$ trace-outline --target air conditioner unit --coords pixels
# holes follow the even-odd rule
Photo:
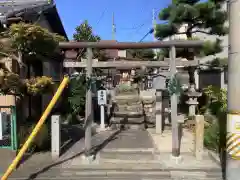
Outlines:
[[[6,135],[7,127],[7,113],[5,112],[0,112],[0,140],[3,140],[4,138],[5,133]]]

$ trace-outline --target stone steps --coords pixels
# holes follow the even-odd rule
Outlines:
[[[79,173],[78,172],[72,173],[74,172],[65,172],[65,174],[60,176],[43,176],[35,178],[33,179],[38,180],[84,180],[221,180],[221,177],[196,177],[196,175],[181,177],[175,177],[170,175],[164,174],[156,174],[152,175],[146,174],[147,175],[131,174],[120,174],[122,173],[111,175],[113,174],[106,174],[108,173],[97,175],[90,175],[92,174],[84,175],[79,175]],[[18,177],[14,178],[9,178],[9,180],[26,180],[26,178],[24,177]]]
[[[113,115],[115,117],[124,117],[135,118],[142,117],[143,116],[143,112],[142,111],[138,112],[140,111],[116,111],[118,112],[114,112]]]
[[[143,162],[150,163],[157,159],[155,158],[154,153],[149,152],[100,152],[99,157],[100,157],[100,161],[105,162],[127,162],[138,163]],[[157,161],[154,162],[158,163]]]
[[[115,100],[119,100],[132,99],[140,101],[141,98],[140,98],[139,94],[135,93],[127,94],[121,93],[123,94],[118,94],[115,96]]]
[[[98,152],[95,161],[91,162],[84,161],[81,155],[74,155],[74,158],[65,158],[53,165],[43,167],[39,169],[28,167],[19,172],[17,170],[10,179],[20,180],[29,178],[30,173],[34,173],[38,172],[38,176],[33,179],[40,180],[75,180],[79,179],[84,180],[100,180],[104,179],[109,180],[178,180],[222,180],[221,168],[206,157],[201,161],[197,161],[191,152],[182,152],[183,161],[177,165],[170,161],[171,152],[160,153],[150,143],[145,144],[150,140],[146,131],[123,131],[116,135],[115,138],[105,145],[103,149]],[[80,151],[80,147],[76,148]]]
[[[143,111],[143,107],[140,103],[140,105],[118,105],[116,108],[116,112],[126,111],[135,112],[142,112]]]
[[[178,179],[185,180],[221,180],[222,175],[221,170],[218,166],[211,165],[211,163],[206,162],[210,166],[204,165],[199,165],[195,163],[191,166],[187,166],[183,164],[175,165],[171,165],[164,163],[167,156],[169,159],[169,154],[164,154],[157,156],[154,147],[149,149],[105,149],[101,151],[97,157],[96,162],[92,163],[81,163],[81,158],[77,157],[74,159],[64,162],[61,164],[57,163],[57,165],[38,169],[31,168],[29,167],[21,172],[16,171],[10,179],[20,180],[30,179],[35,177],[33,173],[36,173],[37,177],[33,179],[40,180],[61,180],[66,179],[71,180],[75,180],[79,179],[84,180],[105,179],[118,180],[139,180],[149,180],[158,180],[174,180]],[[189,154],[183,154],[184,157],[191,155]],[[32,172],[31,178],[29,177]]]
[[[13,176],[8,179],[23,180],[30,179],[34,177],[34,179],[44,180],[51,179],[58,180],[64,179],[73,180],[82,179],[80,180],[89,179],[101,179],[122,180],[129,179],[127,180],[140,179],[138,180],[146,179],[153,180],[157,179],[162,180],[174,180],[178,179],[185,180],[221,180],[221,173],[214,170],[209,171],[197,170],[184,170],[162,169],[161,168],[155,169],[128,169],[124,168],[124,164],[121,164],[123,168],[115,169],[93,169],[71,168],[67,168],[63,169],[59,172],[50,171],[42,174],[40,173],[36,176],[27,174],[27,173],[23,174],[19,174],[15,177]]]
[[[222,175],[221,171],[217,168],[205,169],[206,168],[198,169],[193,169],[171,168],[167,168],[163,165],[159,163],[151,164],[153,163],[146,162],[145,164],[143,163],[138,164],[134,163],[131,164],[127,163],[121,163],[117,162],[119,163],[100,163],[100,169],[95,168],[92,170],[77,171],[77,176],[89,175],[88,177],[90,177],[90,175],[94,176],[94,175],[100,177],[102,176],[115,178],[116,177],[122,177],[126,178],[133,177],[137,177],[141,179],[146,179],[144,178],[151,179],[173,179],[177,178],[197,180],[199,179],[203,180],[204,179],[208,180],[213,179],[211,180],[216,179],[220,180],[222,176]],[[63,174],[69,176],[74,175],[70,173],[72,172],[76,172],[76,170],[72,169],[68,169],[70,170],[65,170]]]

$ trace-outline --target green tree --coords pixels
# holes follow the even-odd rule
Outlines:
[[[153,50],[151,49],[131,49],[130,52],[133,57],[134,58],[138,58],[144,60],[154,60],[155,54]]]
[[[0,94],[8,94],[12,93],[16,94],[27,95],[31,98],[32,96],[42,94],[47,91],[50,86],[52,87],[53,83],[51,78],[43,76],[41,77],[22,77],[18,75],[19,72],[11,66],[9,66],[10,62],[17,61],[21,71],[22,69],[27,67],[29,68],[33,62],[38,61],[45,60],[46,58],[50,58],[53,54],[57,53],[58,42],[66,40],[62,36],[52,33],[45,29],[35,24],[18,23],[12,25],[7,29],[2,28],[0,34]],[[31,116],[29,112],[30,116],[22,121],[18,121],[18,134],[19,146],[21,147],[23,143],[32,131],[36,124],[36,118]],[[35,150],[45,150],[49,148],[50,133],[48,124],[45,124],[41,129],[38,136],[34,140],[34,141],[29,149],[30,151]]]
[[[71,110],[71,112],[68,117],[67,122],[76,118],[79,120],[79,116],[84,115],[85,107],[85,94],[87,86],[86,77],[85,79],[85,74],[83,74],[71,80],[70,86],[68,94],[68,102],[70,106]],[[75,33],[73,34],[73,38],[75,41],[82,42],[97,42],[101,40],[99,36],[94,34],[92,28],[89,24],[87,20],[86,20],[81,24],[75,28]],[[105,55],[104,51],[97,49],[93,49],[93,58],[98,58],[99,62],[105,60]],[[78,52],[78,60],[81,58],[86,58],[86,49],[80,49]],[[94,69],[93,73],[96,77],[97,76],[102,73],[102,71],[98,69]]]
[[[97,35],[94,34],[93,31],[92,27],[89,24],[87,20],[85,20],[85,21],[75,28],[75,33],[73,34],[73,38],[75,41],[82,42],[97,42],[101,40],[101,38]],[[99,61],[104,60],[105,56],[105,54],[103,50],[99,50],[95,49],[94,48],[93,53],[94,58],[98,58]],[[86,58],[86,49],[81,49],[79,52],[79,58]]]
[[[196,33],[203,33],[209,35],[213,35],[222,36],[228,34],[228,29],[225,25],[227,18],[227,12],[222,9],[222,4],[227,0],[208,0],[203,2],[199,0],[172,0],[172,3],[167,7],[162,10],[159,14],[159,19],[166,22],[165,23],[156,25],[156,31],[155,36],[160,40],[164,39],[164,38],[179,34],[185,34],[189,40],[198,38],[193,35]],[[186,49],[177,49],[177,56],[180,57],[187,58],[188,60],[192,60],[194,56],[198,56],[202,57],[204,56],[213,55],[222,51],[221,40],[217,38],[216,41],[206,41],[203,47],[197,50],[194,50],[190,48]],[[189,70],[190,79],[190,83],[194,83],[193,73],[193,69],[191,67]],[[185,32],[179,32],[179,28],[186,25]],[[162,53],[163,55],[167,55],[168,50],[163,50]]]
[[[74,40],[80,42],[84,41],[95,42],[100,41],[101,39],[98,35],[94,35],[93,32],[92,28],[89,24],[87,20],[84,21],[84,22],[75,28],[75,32],[76,31],[73,35]]]
[[[24,79],[20,78],[12,68],[7,65],[9,61],[17,61],[21,68],[26,68],[26,66],[30,67],[32,62],[35,61],[43,60],[50,57],[55,53],[57,53],[58,41],[65,41],[65,38],[56,34],[50,32],[46,29],[34,24],[20,23],[11,25],[9,29],[2,29],[2,32],[0,34],[0,48],[1,46],[0,55],[0,91],[3,93],[18,93],[30,95],[34,95],[43,92],[44,87],[52,84],[51,79],[45,76],[36,78],[24,77],[29,79]],[[34,94],[33,92],[32,85],[34,88]]]
[[[228,63],[228,58],[217,58],[213,59],[213,60],[206,63],[208,66],[209,64],[209,68],[216,67],[227,67]]]

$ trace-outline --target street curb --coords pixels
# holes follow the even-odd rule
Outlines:
[[[210,158],[216,163],[220,166],[221,166],[221,161],[217,153],[214,152],[210,150],[206,149],[207,152]]]
[[[121,153],[154,153],[155,149],[156,148],[145,148],[147,149],[141,148],[130,148],[132,149],[128,148],[123,149],[125,148],[118,149],[120,148],[112,148],[110,149],[104,149],[100,152],[107,153],[116,153],[114,152]]]
[[[158,155],[160,154],[160,152],[159,148],[158,148],[156,143],[153,138],[150,131],[148,130],[150,129],[146,129],[146,130],[148,133],[149,138],[150,138],[153,145],[154,152],[153,153],[153,154]]]

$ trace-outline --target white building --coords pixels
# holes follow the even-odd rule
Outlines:
[[[209,35],[204,33],[198,32],[193,34],[193,37],[196,37],[200,39],[200,40],[207,41],[215,41],[218,37],[221,41],[222,39],[222,45],[223,49],[222,52],[219,53],[214,55],[204,57],[200,59],[200,62],[203,63],[213,60],[213,59],[218,57],[220,58],[224,58],[228,57],[228,35],[223,36]],[[187,39],[186,34],[179,34],[171,37],[173,39],[171,40],[184,39],[182,40]],[[179,33],[187,32],[186,31],[187,25],[183,25],[183,26],[179,28]],[[226,10],[227,10],[227,3],[223,4],[223,9]],[[166,41],[170,39],[170,36],[169,38],[165,38],[164,41]],[[226,26],[228,26],[228,22],[227,21]]]

